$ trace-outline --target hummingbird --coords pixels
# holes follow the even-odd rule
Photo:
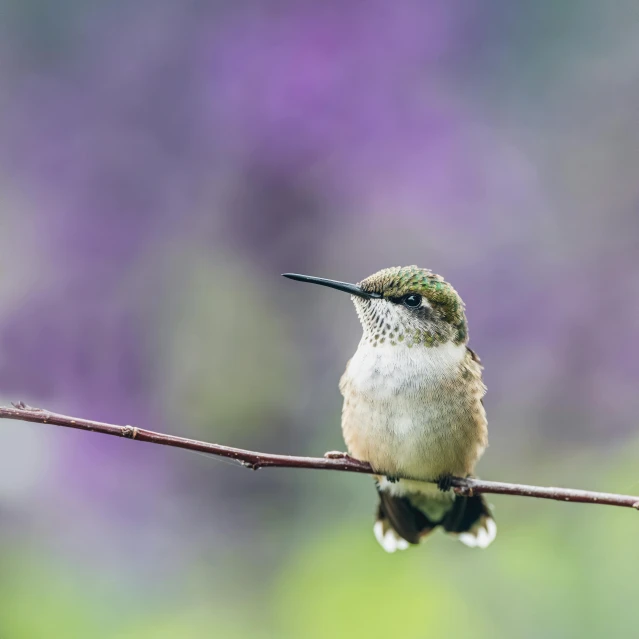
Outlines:
[[[452,285],[430,270],[413,266],[384,268],[356,284],[291,273],[282,274],[287,278],[326,286],[350,294],[363,329],[361,340],[340,381],[339,387],[344,399],[341,426],[348,453],[328,452],[327,457],[352,457],[369,463],[375,472],[374,478],[379,498],[373,532],[382,549],[391,553],[419,543],[439,527],[470,547],[486,548],[496,537],[496,525],[489,506],[481,495],[461,496],[451,490],[451,477],[470,477],[487,445],[487,421],[483,401],[486,389],[483,383],[480,359],[468,346],[468,328],[464,303]]]

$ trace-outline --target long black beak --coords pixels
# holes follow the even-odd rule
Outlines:
[[[332,288],[358,296],[367,299],[377,299],[382,298],[382,294],[367,292],[353,284],[322,278],[304,275],[289,273],[284,273],[283,276],[290,279],[303,282],[313,283]]]

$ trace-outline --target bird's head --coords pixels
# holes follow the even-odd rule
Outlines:
[[[309,276],[288,273],[283,276],[296,280],[318,284],[350,293],[364,330],[363,339],[374,346],[384,345],[414,347],[433,347],[448,342],[459,344],[466,343],[468,338],[467,324],[463,301],[453,287],[440,276],[427,269],[412,266],[384,268],[356,284],[351,284]]]

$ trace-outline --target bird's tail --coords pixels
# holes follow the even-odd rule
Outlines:
[[[439,496],[431,497],[420,494],[394,495],[386,491],[379,491],[380,500],[374,530],[375,536],[382,547],[388,552],[405,549],[411,544],[418,544],[431,532],[439,526],[446,532],[457,536],[459,540],[467,546],[485,548],[495,539],[497,528],[490,509],[482,495],[468,497],[443,493]]]

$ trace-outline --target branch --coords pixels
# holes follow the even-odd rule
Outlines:
[[[123,426],[71,417],[32,407],[20,402],[8,407],[0,407],[0,419],[10,419],[65,427],[122,437],[138,441],[202,452],[231,459],[247,468],[255,470],[269,467],[332,470],[372,475],[376,474],[369,463],[346,456],[317,458],[260,453],[156,432],[127,425]],[[501,494],[573,502],[619,506],[639,509],[639,496],[634,496],[550,487],[542,487],[490,481],[468,478],[453,477],[451,483],[453,489],[456,493],[468,496],[480,494]]]

